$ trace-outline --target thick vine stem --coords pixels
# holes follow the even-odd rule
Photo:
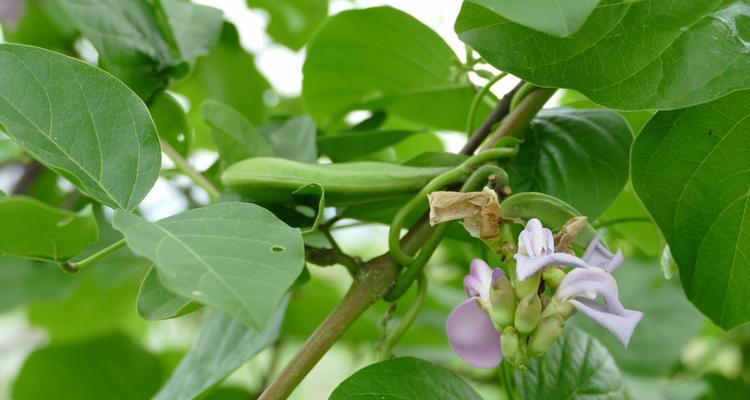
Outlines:
[[[469,155],[473,154],[492,131],[492,126],[501,121],[510,113],[510,105],[515,94],[522,86],[526,82],[522,81],[510,91],[503,96],[491,113],[490,113],[477,130],[472,133],[470,138],[461,150],[459,154]]]
[[[536,114],[541,110],[545,103],[549,100],[556,90],[553,88],[539,88],[532,91],[521,100],[514,112],[510,113],[504,122],[495,130],[482,147],[482,149],[492,149],[501,138],[509,136],[520,137]]]
[[[392,287],[399,276],[400,266],[386,253],[364,264],[357,274],[349,290],[342,300],[308,339],[271,385],[261,395],[260,400],[277,400],[287,398],[320,359],[366,309],[381,299]],[[427,215],[424,215],[401,240],[400,246],[406,254],[413,255],[425,242],[433,231],[429,225]],[[519,128],[518,124],[528,123],[542,106],[544,102],[538,108],[525,105],[538,89],[524,99],[516,110],[503,121],[505,131],[513,132]],[[473,144],[462,149],[461,154],[471,154],[486,137],[487,132],[481,131],[470,139]],[[493,139],[492,148],[501,137]],[[515,115],[528,113],[532,115]]]

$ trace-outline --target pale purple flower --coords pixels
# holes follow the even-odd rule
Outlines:
[[[517,261],[516,270],[519,281],[523,281],[537,272],[545,266],[552,264],[556,264],[586,268],[588,265],[581,259],[571,254],[560,252],[555,252],[554,245],[554,238],[550,230],[542,226],[541,222],[538,219],[534,218],[527,222],[526,226],[519,236],[518,249],[514,257]]]
[[[0,0],[0,21],[8,26],[5,27],[12,31],[16,26],[22,16],[24,12],[25,6],[25,2],[22,0]]]
[[[610,274],[602,269],[596,268],[578,268],[570,271],[561,282],[554,297],[560,301],[567,301],[580,312],[586,315],[614,335],[623,345],[627,346],[635,328],[643,316],[641,312],[625,309],[618,299],[618,290],[616,282]],[[600,295],[602,299],[602,303],[595,301]]]
[[[450,345],[454,352],[468,364],[477,368],[495,368],[503,359],[499,334],[495,328],[488,313],[490,302],[489,294],[492,284],[504,274],[499,268],[493,270],[482,260],[476,259],[471,262],[470,274],[464,278],[464,287],[469,298],[454,309],[449,316],[446,322],[446,330]]]
[[[601,238],[598,234],[589,244],[582,258],[583,261],[590,266],[600,268],[610,273],[614,272],[624,260],[624,257],[620,249],[614,254],[601,242]]]

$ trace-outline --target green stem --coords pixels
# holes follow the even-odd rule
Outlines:
[[[79,272],[80,270],[89,266],[104,257],[125,246],[127,242],[124,238],[110,245],[82,260],[77,262],[67,261],[61,264],[61,266],[65,271],[73,273]]]
[[[405,333],[407,332],[415,320],[421,309],[426,297],[428,282],[424,271],[421,271],[417,280],[417,292],[414,301],[401,320],[396,328],[385,340],[382,345],[379,357],[379,360],[386,360],[390,358],[394,347]]]
[[[482,147],[482,149],[492,149],[500,139],[508,136],[521,137],[531,121],[538,112],[542,109],[544,105],[554,93],[556,89],[544,88],[540,88],[534,90],[525,97],[514,111],[508,115],[500,126],[488,139]]]
[[[173,161],[176,167],[195,182],[199,186],[205,190],[212,202],[217,202],[221,195],[218,189],[200,173],[191,166],[186,159],[181,156],[175,149],[164,140],[160,139],[161,150]]]
[[[507,76],[507,72],[502,72],[494,77],[483,86],[475,95],[472,101],[469,111],[468,118],[466,126],[466,132],[469,134],[474,131],[474,121],[476,117],[476,114],[482,101],[493,85],[506,76]]]
[[[505,393],[507,400],[515,400],[516,397],[511,383],[512,371],[509,371],[509,366],[507,362],[502,362],[500,369],[500,376],[501,384]]]
[[[536,89],[537,87],[531,83],[525,82],[521,87],[514,95],[511,101],[510,106],[510,112],[513,112],[527,95]]]

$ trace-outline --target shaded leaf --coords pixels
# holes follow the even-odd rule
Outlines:
[[[186,156],[193,138],[193,132],[187,120],[185,112],[175,98],[167,93],[161,93],[154,98],[149,107],[150,112],[156,126],[159,137],[166,141],[170,145],[181,155]]]
[[[25,304],[30,304],[45,301],[59,300],[68,296],[74,289],[78,282],[62,272],[59,267],[50,263],[45,263],[10,257],[0,256],[0,313],[10,310],[15,307]]]
[[[271,124],[262,126],[259,130],[267,139],[271,144],[277,156],[283,158],[302,162],[313,163],[317,161],[316,126],[315,122],[310,118],[306,116],[296,116],[290,118],[279,124]]]
[[[300,50],[305,44],[311,35],[326,18],[328,11],[328,0],[247,0],[248,5],[252,8],[260,8],[269,13],[270,20],[266,30],[273,40],[294,50]]]
[[[222,162],[226,165],[230,165],[248,158],[268,156],[274,156],[275,152],[268,140],[243,116],[232,108],[216,101],[209,100],[203,103],[202,110],[204,120],[212,129],[212,136],[220,155]]]
[[[234,202],[226,202],[193,209],[157,222],[148,222],[133,214],[121,211],[116,212],[113,225],[124,234],[131,249],[136,253],[151,260],[159,270],[159,278],[166,288],[177,294],[218,309],[252,327],[259,328],[265,327],[285,292],[294,282],[304,266],[304,252],[300,231],[289,227],[268,211],[254,204]]]
[[[175,318],[184,315],[202,307],[200,303],[194,302],[187,298],[175,294],[164,287],[159,279],[157,269],[152,267],[145,276],[139,290],[136,305],[138,314],[143,318],[149,321],[152,321]]]
[[[336,162],[347,161],[365,156],[397,143],[407,138],[417,132],[405,130],[360,130],[348,132],[342,132],[338,134],[321,137],[317,139],[317,145],[321,152],[329,157]]]
[[[42,49],[22,45],[0,44],[0,69],[7,72],[0,75],[0,124],[5,132],[24,148],[29,154],[59,174],[64,176],[91,197],[114,208],[133,209],[140,203],[155,182],[159,172],[161,157],[156,130],[146,107],[134,93],[110,75],[81,61]]]

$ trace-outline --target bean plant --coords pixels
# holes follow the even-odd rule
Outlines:
[[[479,0],[419,2],[419,8],[438,10],[456,20],[450,38],[396,7],[329,0],[251,0],[236,3],[262,18],[242,19],[218,2],[179,0],[0,0],[0,225],[0,312],[8,313],[0,323],[0,395],[15,399],[383,399],[750,399],[750,145],[750,4],[745,0]],[[265,19],[268,40],[303,57],[301,94],[289,95],[272,87],[244,45],[243,25]],[[179,209],[155,217],[154,208],[176,200]]]

